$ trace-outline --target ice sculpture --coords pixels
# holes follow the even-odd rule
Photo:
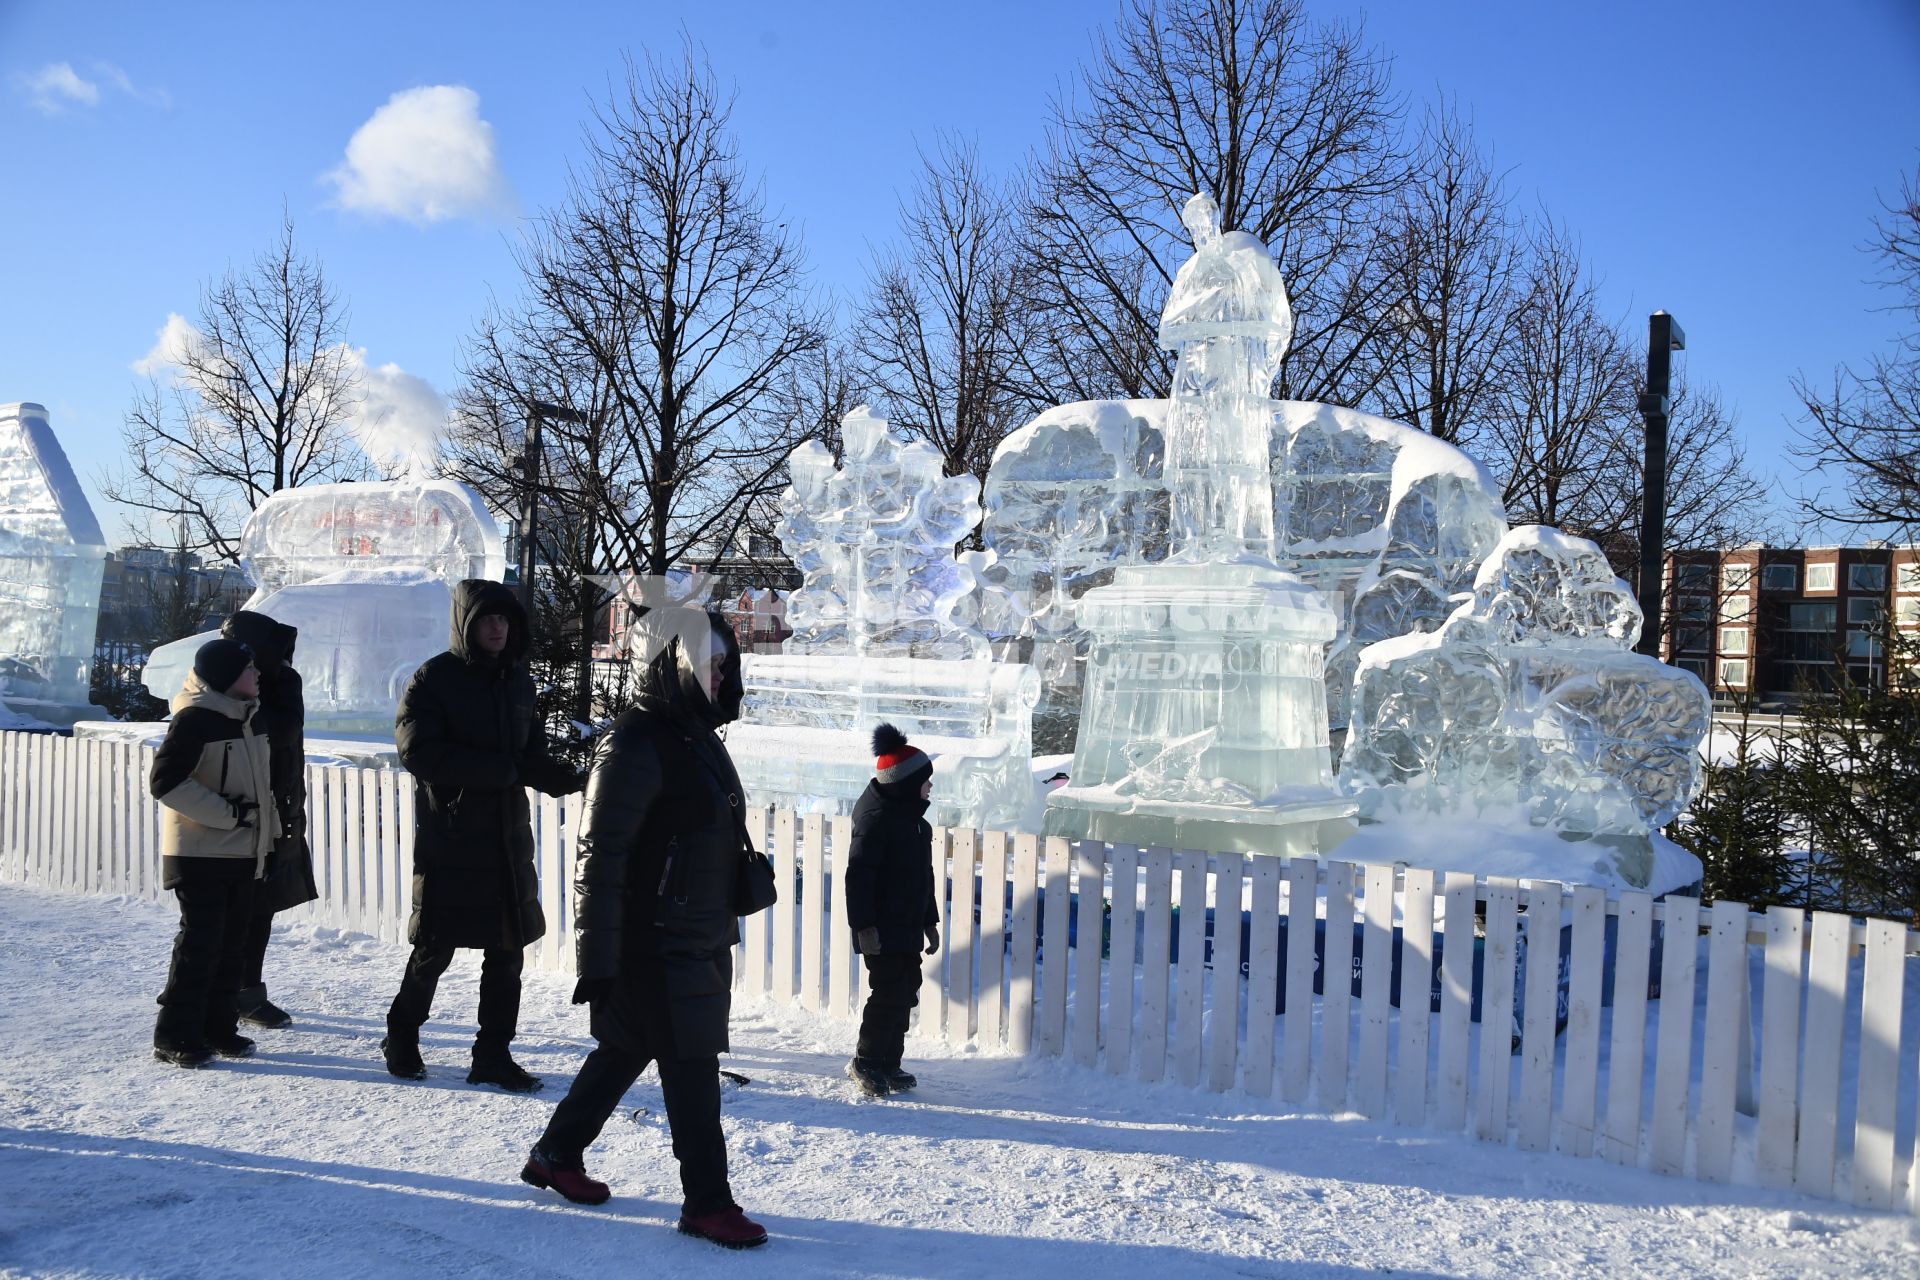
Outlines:
[[[1637,603],[1594,544],[1547,528],[1525,525],[1506,534],[1478,571],[1472,594],[1436,631],[1380,641],[1361,652],[1342,782],[1361,799],[1363,815],[1376,820],[1499,816],[1555,833],[1575,847],[1597,877],[1647,888],[1654,858],[1653,829],[1675,818],[1701,784],[1699,746],[1711,724],[1708,692],[1694,676],[1632,651],[1643,621]]]
[[[50,425],[46,409],[35,402],[0,405],[0,705],[21,721],[66,726],[87,711],[99,601],[107,548],[93,512]]]
[[[255,510],[242,531],[240,560],[257,589],[245,606],[299,629],[295,663],[303,678],[309,732],[389,735],[400,692],[417,666],[447,647],[452,583],[471,577],[499,580],[505,567],[503,543],[496,523],[473,490],[449,479],[310,485],[273,494]],[[207,632],[156,649],[142,675],[149,692],[165,699],[177,690]]]
[[[1071,782],[1048,795],[1047,830],[1051,834],[1231,851],[1312,854],[1338,839],[1353,806],[1333,788],[1322,655],[1338,630],[1338,616],[1320,591],[1278,565],[1271,451],[1275,407],[1269,392],[1293,329],[1285,288],[1264,244],[1250,233],[1219,230],[1217,207],[1203,193],[1182,211],[1196,250],[1177,275],[1162,316],[1159,343],[1178,352],[1173,392],[1165,417],[1162,471],[1167,495],[1167,556],[1158,564],[1120,564],[1110,584],[1088,590],[1077,604],[1077,621],[1093,640]]]
[[[986,637],[970,623],[979,614],[972,567],[992,568],[988,556],[957,560],[953,548],[980,516],[972,478],[944,476],[938,454],[923,443],[900,444],[862,407],[843,420],[845,465],[837,470],[826,450],[809,441],[790,458],[793,485],[782,498],[780,536],[805,579],[787,602],[787,622],[794,632],[778,655],[748,654],[742,661],[747,694],[742,720],[729,730],[728,747],[755,801],[810,812],[847,812],[873,773],[869,733],[878,721],[890,720],[936,759],[933,821],[958,825],[1007,826],[1019,819],[1031,801],[1031,714],[1039,692],[1038,676],[1025,664],[993,662]]]

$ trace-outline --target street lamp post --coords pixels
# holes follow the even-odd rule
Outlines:
[[[1644,620],[1638,652],[1660,659],[1665,541],[1666,483],[1671,352],[1685,349],[1685,333],[1671,315],[1662,310],[1650,315],[1646,386],[1637,403],[1645,424],[1640,549],[1639,594]]]
[[[519,592],[522,605],[531,620],[534,610],[534,586],[537,509],[542,459],[541,426],[544,421],[584,424],[590,421],[588,416],[563,405],[530,399],[527,403],[528,423],[521,467],[524,484],[520,524],[519,571]]]

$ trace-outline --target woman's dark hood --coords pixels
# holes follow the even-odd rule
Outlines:
[[[245,644],[252,652],[255,665],[263,677],[271,677],[292,661],[298,629],[261,613],[242,610],[231,615],[221,627],[221,636]]]
[[[721,614],[688,607],[654,608],[635,621],[631,638],[633,652],[648,656],[638,683],[639,700],[655,709],[680,715],[713,729],[738,719],[744,694],[739,646],[730,625]],[[718,700],[707,697],[703,674],[711,643],[718,644],[726,657]]]
[[[472,638],[473,625],[482,617],[491,613],[501,614],[509,620],[509,636],[499,661],[504,665],[511,666],[525,659],[530,645],[530,630],[526,613],[514,591],[500,583],[481,579],[466,579],[455,584],[452,594],[450,650],[463,661],[472,662],[487,658]]]

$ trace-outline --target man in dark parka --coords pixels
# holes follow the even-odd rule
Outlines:
[[[541,1084],[512,1060],[508,1048],[517,1028],[524,948],[544,935],[546,925],[538,898],[528,785],[553,796],[580,790],[582,778],[574,769],[552,758],[536,716],[535,687],[524,661],[529,642],[528,620],[514,593],[499,583],[469,578],[453,588],[451,648],[418,668],[403,694],[396,721],[396,743],[402,764],[414,777],[416,799],[411,956],[389,1012],[383,1050],[390,1073],[402,1078],[425,1078],[418,1038],[440,978],[457,947],[483,950],[477,1034],[468,1081],[529,1093]]]
[[[766,1231],[743,1214],[731,1195],[721,1117],[717,1054],[727,1051],[733,947],[738,940],[735,900],[746,840],[742,786],[716,729],[737,717],[742,694],[737,643],[724,618],[691,608],[655,609],[639,622],[640,638],[651,653],[637,701],[598,741],[590,774],[575,879],[577,1003],[590,1002],[592,1032],[598,1042],[531,1154],[521,1177],[580,1203],[604,1203],[610,1189],[584,1172],[583,1154],[649,1061],[656,1062],[684,1194],[679,1230],[737,1249],[765,1243]]]
[[[256,892],[254,914],[246,934],[244,964],[237,1002],[241,1020],[272,1029],[289,1025],[292,1018],[269,998],[262,971],[274,914],[318,898],[306,829],[306,803],[303,688],[301,678],[291,664],[298,630],[261,613],[242,610],[231,615],[221,627],[222,637],[248,645],[259,673],[259,702],[271,750],[269,769],[272,793],[283,831],[270,854],[266,877]]]

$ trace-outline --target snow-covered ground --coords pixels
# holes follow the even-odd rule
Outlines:
[[[0,886],[0,1047],[0,1275],[268,1277],[701,1276],[1192,1276],[1920,1276],[1920,1233],[1905,1214],[1870,1214],[1789,1194],[1695,1184],[1579,1158],[1528,1154],[1445,1135],[1167,1086],[1142,1087],[1058,1062],[993,1058],[910,1042],[922,1088],[902,1100],[861,1101],[841,1074],[852,1028],[750,1000],[737,1003],[731,1067],[753,1078],[725,1102],[736,1196],[774,1235],[767,1249],[737,1256],[674,1233],[679,1188],[654,1080],[644,1076],[588,1159],[616,1190],[606,1207],[578,1208],[517,1181],[519,1163],[591,1042],[562,976],[528,972],[518,1055],[549,1087],[529,1098],[464,1084],[478,957],[456,960],[424,1040],[431,1079],[407,1084],[386,1076],[375,1048],[403,949],[312,925],[278,930],[268,960],[273,993],[296,1014],[292,1029],[261,1033],[258,1057],[189,1072],[151,1062],[147,1040],[173,928],[170,909],[134,899],[81,898]]]

